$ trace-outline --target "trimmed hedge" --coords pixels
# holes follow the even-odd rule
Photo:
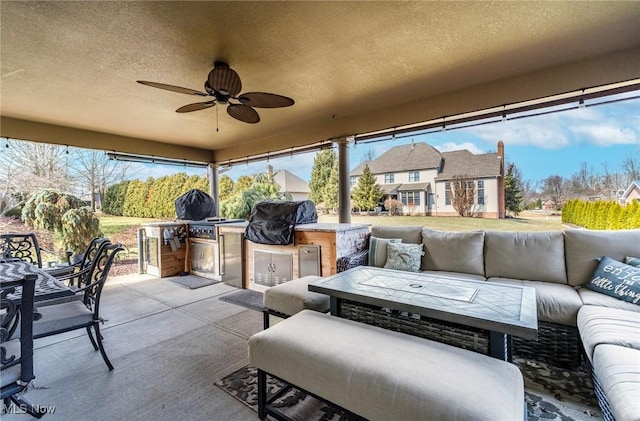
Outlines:
[[[207,178],[202,176],[189,176],[185,173],[178,173],[170,176],[164,176],[157,179],[149,178],[145,181],[134,180],[122,182],[109,187],[106,193],[102,207],[103,212],[111,215],[148,218],[175,218],[175,200],[190,189],[199,189],[206,192],[209,190]]]
[[[640,202],[636,200],[622,207],[618,202],[600,200],[593,202],[588,202],[576,199],[571,199],[564,204],[562,210],[562,221],[566,223],[570,223],[594,230],[615,230],[640,228]]]

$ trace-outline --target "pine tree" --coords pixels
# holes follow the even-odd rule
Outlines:
[[[310,190],[309,196],[309,200],[311,200],[316,204],[323,202],[324,198],[325,189],[329,182],[333,166],[337,163],[337,157],[335,151],[332,149],[327,149],[317,153],[313,164],[309,186]]]
[[[366,164],[362,175],[358,178],[358,182],[352,193],[353,202],[355,207],[361,210],[373,210],[378,204],[379,200],[384,196],[380,186],[376,182],[375,178]]]
[[[326,185],[323,192],[323,199],[326,209],[337,210],[339,206],[339,174],[338,161],[334,159],[334,161],[327,184]]]
[[[514,174],[514,164],[510,164],[507,171],[504,182],[505,200],[505,207],[507,211],[513,213],[515,217],[520,213],[522,205],[522,191],[518,188],[518,184],[517,179]]]

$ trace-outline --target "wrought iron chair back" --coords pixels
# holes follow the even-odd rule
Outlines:
[[[95,237],[90,243],[79,261],[71,265],[71,269],[66,274],[60,275],[54,275],[58,280],[69,283],[67,285],[81,287],[88,284],[87,279],[89,277],[92,270],[92,265],[96,258],[99,254],[102,246],[111,242],[107,238],[101,237]]]
[[[27,275],[24,279],[16,281],[0,281],[0,335],[1,387],[0,396],[6,408],[12,403],[33,416],[39,418],[43,415],[37,408],[26,400],[23,395],[35,377],[33,373],[33,330],[34,302],[36,275]],[[20,300],[9,300],[8,295],[14,292],[17,286],[22,286],[22,292]],[[11,339],[19,324],[20,330],[20,339]]]
[[[125,249],[119,244],[114,244],[109,241],[102,241],[96,251],[89,267],[89,271],[86,276],[79,278],[79,286],[84,292],[83,302],[89,309],[93,309],[96,318],[100,318],[98,310],[101,293],[108,276],[111,267],[118,252]]]
[[[9,233],[7,234],[0,234],[0,254],[5,258],[15,257],[33,264],[42,267],[42,261],[40,248],[36,236],[32,233]]]
[[[108,241],[103,241],[99,246],[87,272],[78,278],[79,283],[76,294],[82,294],[83,305],[74,301],[39,307],[39,311],[42,315],[41,321],[37,322],[34,328],[35,332],[34,338],[40,338],[74,330],[85,328],[95,350],[100,350],[102,356],[110,371],[114,368],[107,356],[102,342],[103,338],[100,332],[99,325],[105,321],[100,315],[100,298],[111,267],[118,252],[125,249],[119,244],[114,244]],[[95,332],[95,339],[92,332],[92,328]]]

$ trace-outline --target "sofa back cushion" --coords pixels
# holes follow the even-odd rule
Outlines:
[[[380,238],[400,238],[403,243],[409,243],[418,244],[422,243],[422,226],[372,226],[371,231],[372,236]]]
[[[422,241],[425,247],[425,253],[422,259],[421,270],[434,270],[465,273],[484,276],[484,259],[483,255],[484,243],[484,231],[454,232],[444,232],[426,228],[422,230]]]
[[[567,276],[569,284],[573,286],[585,285],[591,278],[599,263],[598,259],[604,255],[623,262],[626,256],[637,256],[640,248],[640,229],[631,230],[595,231],[584,229],[571,229],[564,232],[565,238]]]
[[[495,277],[552,282],[566,284],[567,280],[565,262],[564,237],[562,232],[508,232],[486,231],[485,236],[485,273],[487,278]]]

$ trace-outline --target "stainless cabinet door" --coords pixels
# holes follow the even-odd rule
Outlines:
[[[293,273],[293,257],[291,253],[272,253],[272,285],[277,285],[291,280]]]
[[[210,273],[214,274],[217,272],[215,255],[214,250],[214,244],[195,243],[191,243],[191,260],[192,270],[198,272]]]
[[[255,250],[254,253],[254,283],[267,286],[272,286],[271,267],[271,252]]]

